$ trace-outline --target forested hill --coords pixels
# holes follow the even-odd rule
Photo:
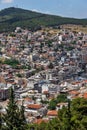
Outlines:
[[[45,14],[35,12],[31,11],[18,8],[11,7],[0,11],[0,32],[3,31],[11,31],[15,29],[15,27],[19,26],[23,28],[27,28],[34,29],[39,28],[41,26],[54,26],[64,24],[76,24],[87,25],[87,19],[80,19],[68,18],[57,16]]]

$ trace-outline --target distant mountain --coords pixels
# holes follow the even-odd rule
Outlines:
[[[0,11],[0,32],[5,31],[11,31],[15,29],[15,27],[19,26],[23,28],[28,28],[33,30],[39,28],[41,26],[53,26],[65,24],[76,24],[87,25],[87,19],[80,19],[70,18],[66,18],[64,17],[51,15],[39,13],[31,11],[18,8],[11,7]]]

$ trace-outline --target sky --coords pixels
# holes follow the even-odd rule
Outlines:
[[[87,18],[87,0],[0,0],[0,10],[1,10],[5,8],[12,7],[16,7],[30,10],[34,11],[39,12],[50,14],[62,16],[66,17],[81,18]]]

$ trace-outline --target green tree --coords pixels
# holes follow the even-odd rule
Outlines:
[[[63,107],[60,111],[59,109],[58,116],[60,121],[61,129],[64,130],[87,130],[87,100],[83,98],[78,98],[73,100],[71,101],[73,102],[68,102],[68,107]]]
[[[63,107],[63,109],[61,110],[59,110],[59,115],[60,125],[62,130],[71,130],[71,121],[70,112],[68,108]]]
[[[23,105],[20,110],[16,103],[15,98],[14,92],[12,88],[10,90],[10,96],[8,105],[6,109],[6,113],[3,117],[3,120],[6,125],[5,126],[6,130],[26,130],[24,129],[25,127],[25,121],[24,114],[24,110]]]
[[[41,122],[43,123],[39,124],[38,130],[45,130],[46,129],[46,125],[47,125],[45,122]]]
[[[0,130],[2,129],[2,116],[0,111],[0,114]],[[0,110],[2,109],[1,105],[0,107]]]
[[[23,102],[19,113],[19,119],[21,126],[21,130],[25,130],[23,129],[26,128],[26,119],[24,113],[24,109]]]
[[[59,96],[58,94],[56,101],[57,99],[57,103],[63,102],[67,102],[68,101],[67,96],[66,94],[60,94]]]
[[[74,129],[80,130],[78,129],[83,130],[87,130],[87,99],[82,98],[78,98],[74,100],[73,100],[71,104],[71,110],[72,116],[71,121],[72,119]]]
[[[47,42],[48,47],[52,47],[53,45],[52,46],[52,42],[53,41],[49,40]]]
[[[53,99],[49,102],[49,104],[48,108],[51,110],[55,110],[56,108],[56,101],[57,100]]]
[[[47,130],[87,130],[87,99],[82,98],[78,98],[71,101],[68,101],[68,105],[67,107],[63,107],[62,109],[58,111],[58,117],[50,121],[44,125],[45,124],[41,124],[36,128],[39,130],[44,130],[42,129]],[[55,101],[55,99],[54,101],[53,99],[50,103],[51,103],[52,106]]]
[[[2,63],[12,66],[13,68],[17,67],[18,64],[19,66],[19,61],[13,58],[11,59],[7,59]]]
[[[59,118],[55,118],[53,119],[49,122],[47,126],[47,130],[60,130],[61,129],[60,124]]]

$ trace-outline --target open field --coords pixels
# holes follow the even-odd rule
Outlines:
[[[82,32],[87,34],[87,24],[86,26],[80,25],[71,25],[67,24],[69,25],[62,25],[62,27],[66,29],[70,29],[71,31]]]

